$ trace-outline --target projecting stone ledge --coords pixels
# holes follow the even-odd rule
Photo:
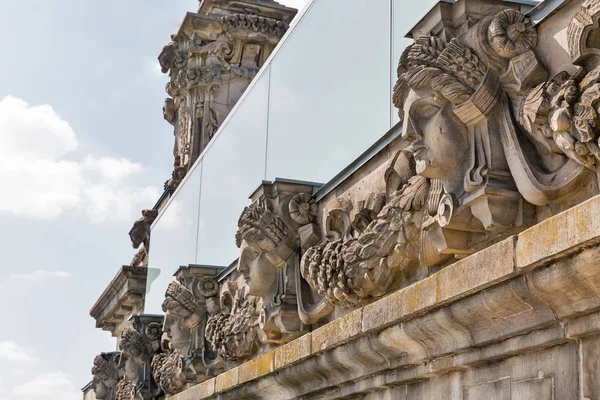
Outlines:
[[[171,398],[175,400],[218,399],[290,399],[294,398],[329,399],[362,394],[368,399],[391,398],[436,398],[443,393],[458,390],[469,398],[493,397],[497,394],[516,398],[565,399],[578,398],[580,376],[584,393],[600,393],[600,382],[594,378],[599,373],[600,324],[600,287],[600,224],[597,217],[600,212],[600,195],[529,229],[455,263],[421,281],[333,321],[295,340]]]

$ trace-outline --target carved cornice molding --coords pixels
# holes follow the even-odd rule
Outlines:
[[[252,38],[256,39],[257,35],[249,35],[249,33],[258,33],[266,35],[264,40],[269,40],[269,36],[276,38],[274,42],[283,37],[289,27],[289,25],[282,21],[276,19],[263,17],[251,14],[231,14],[221,17],[224,27],[224,31],[234,38]]]
[[[96,320],[96,327],[111,332],[113,336],[119,336],[128,318],[132,313],[139,312],[142,308],[146,288],[147,268],[143,267],[127,266],[122,266],[111,282],[100,296],[96,303],[90,311],[90,315]]]

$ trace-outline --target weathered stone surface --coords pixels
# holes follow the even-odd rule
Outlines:
[[[361,333],[363,309],[358,309],[347,314],[313,331],[311,337],[311,343],[312,352],[315,353],[340,344],[349,339]]]
[[[312,338],[311,333],[307,333],[299,338],[274,350],[275,354],[275,359],[274,364],[275,369],[280,369],[290,364],[301,360],[306,357],[310,356],[312,349]]]
[[[583,251],[571,257],[558,260],[546,268],[535,270],[527,275],[527,281],[532,293],[542,301],[550,306],[559,318],[570,316],[600,307],[600,267],[600,245]]]
[[[228,370],[218,375],[216,378],[215,388],[216,392],[222,392],[226,390],[230,389],[239,384],[239,367],[235,367]]]
[[[508,279],[514,274],[514,246],[515,238],[511,237],[449,266],[431,276],[364,307],[362,329],[366,332],[401,320],[415,313],[423,312],[435,305],[443,304],[450,300],[467,296],[474,292]]]
[[[568,336],[572,338],[576,338],[596,334],[600,334],[600,313],[595,313],[574,319],[570,321],[567,328]]]
[[[240,251],[238,268],[220,276],[211,296],[196,296],[199,286],[190,282],[171,285],[167,293],[165,330],[169,347],[151,329],[152,341],[140,339],[145,332],[130,332],[123,342],[128,365],[143,368],[147,381],[141,382],[139,374],[121,381],[123,393],[143,389],[175,393],[201,374],[223,373],[184,394],[190,398],[307,399],[367,398],[446,399],[593,399],[600,396],[598,383],[600,322],[597,313],[600,308],[600,200],[597,175],[600,158],[600,7],[597,0],[571,0],[547,17],[538,11],[524,16],[522,6],[494,0],[463,0],[437,5],[411,32],[421,33],[401,56],[393,98],[402,120],[402,136],[377,152],[376,161],[360,160],[361,169],[335,183],[328,196],[313,195],[317,185],[278,181],[261,183],[239,220],[236,241]],[[205,0],[201,9],[224,16],[188,15],[178,35],[164,49],[159,61],[171,77],[163,115],[175,128],[175,171],[167,186],[176,186],[211,138],[232,104],[227,94],[234,103],[286,29],[275,1]],[[181,357],[177,337],[181,325],[187,330],[207,326],[191,340],[197,363]],[[131,238],[137,243],[147,240],[147,225],[139,223]],[[552,34],[552,39],[539,37],[538,31]],[[556,6],[548,2],[539,9]]]
[[[438,301],[442,302],[462,296],[466,296],[474,292],[490,286],[500,281],[505,280],[512,276],[514,272],[514,246],[515,238],[511,237],[499,243],[480,251],[441,270],[437,274],[439,296]]]
[[[189,389],[183,392],[170,397],[169,399],[174,400],[191,400],[202,399],[210,396],[215,393],[216,378],[212,378],[196,385]]]
[[[363,332],[374,330],[401,320],[415,313],[423,311],[435,305],[438,301],[438,276],[434,275],[389,295],[375,302],[368,305],[363,308],[363,315],[362,328]]]
[[[582,389],[583,399],[593,399],[600,398],[600,381],[598,377],[600,374],[600,337],[598,336],[583,339],[581,343]]]
[[[267,374],[274,370],[274,365],[275,351],[269,351],[239,366],[238,381],[241,384]]]
[[[519,269],[529,268],[551,260],[558,255],[575,251],[583,247],[600,242],[600,195],[587,201],[538,224],[519,234],[516,246],[516,264]]]

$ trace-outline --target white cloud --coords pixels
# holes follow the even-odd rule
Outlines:
[[[11,375],[14,376],[23,376],[25,374],[25,370],[21,368],[13,368],[11,372]],[[1,385],[1,380],[0,383]]]
[[[17,362],[31,362],[35,361],[32,350],[23,347],[19,345],[12,341],[0,341],[0,360],[6,361]]]
[[[37,399],[52,400],[80,400],[82,396],[81,392],[75,388],[69,376],[61,371],[54,373],[48,373],[39,375],[34,379],[21,385],[15,386],[12,393],[17,396],[21,400],[33,400]]]
[[[142,166],[127,159],[92,155],[84,156],[77,151],[78,145],[77,137],[68,123],[62,119],[49,105],[31,106],[22,100],[8,95],[0,101],[0,179],[4,186],[12,189],[10,196],[0,196],[0,213],[39,219],[52,219],[66,214],[83,215],[95,223],[110,221],[128,221],[135,218],[141,209],[153,204],[160,195],[158,188],[151,186],[140,187],[132,181],[145,170]]]
[[[18,274],[14,273],[9,275],[9,279],[13,280],[36,281],[45,281],[52,278],[65,279],[70,278],[71,274],[67,272],[59,271],[55,271],[37,270],[30,273],[22,274]]]

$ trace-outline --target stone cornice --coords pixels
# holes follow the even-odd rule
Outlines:
[[[125,322],[130,314],[137,311],[142,307],[145,291],[147,272],[147,267],[122,266],[116,275],[100,296],[90,311],[90,315],[96,320],[96,327],[109,331],[114,335],[117,335],[116,329],[121,323]]]
[[[200,5],[198,13],[205,14],[221,11],[221,13],[232,13],[244,11],[250,9],[255,9],[262,15],[266,17],[279,19],[289,24],[297,13],[296,9],[288,7],[275,1],[271,0],[203,0]]]
[[[600,278],[597,261],[600,257],[600,195],[443,269],[429,277],[366,306],[355,310],[291,342],[217,376],[172,398],[173,400],[228,398],[244,395],[259,399],[290,399],[335,389],[334,398],[362,393],[361,378],[382,383],[380,389],[420,379],[426,379],[546,347],[571,343],[585,336],[599,334]],[[324,376],[313,373],[317,368]]]

